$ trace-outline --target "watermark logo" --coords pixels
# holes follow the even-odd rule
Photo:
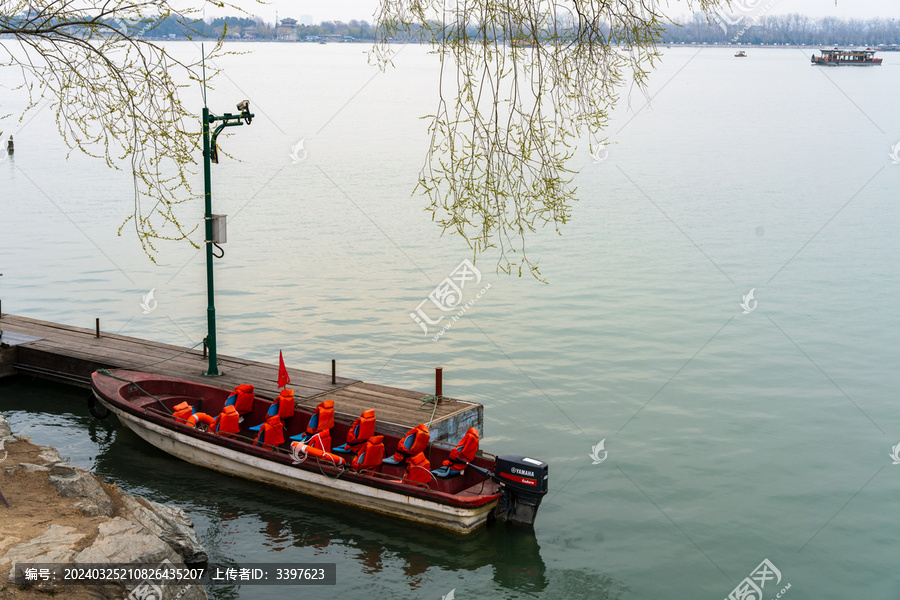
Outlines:
[[[757,307],[758,301],[754,299],[755,288],[752,288],[747,294],[743,296],[743,301],[740,305],[743,310],[743,314],[748,314],[752,312]]]
[[[900,444],[895,445],[897,446],[892,447],[892,453],[889,455],[893,462],[892,464],[895,465],[900,464]]]
[[[448,594],[442,596],[442,600],[454,600],[455,596],[455,588],[452,588]]]
[[[307,156],[307,152],[304,147],[305,137],[292,147],[289,156],[292,160],[293,164],[297,164],[303,161]]]
[[[598,164],[604,161],[608,158],[608,151],[605,144],[600,143],[591,155],[593,160],[594,164]]]
[[[155,310],[158,304],[154,297],[155,288],[152,288],[147,294],[142,297],[143,299],[140,305],[142,309],[143,314],[149,314]]]
[[[163,591],[161,587],[150,581],[143,581],[135,586],[129,594],[126,600],[162,600]]]
[[[594,465],[603,463],[607,459],[608,455],[608,451],[605,450],[604,446],[605,442],[605,438],[596,445],[592,447],[592,452],[589,456],[592,460]],[[602,458],[600,456],[600,451],[604,452]]]
[[[429,326],[441,326],[440,331],[432,337],[433,341],[437,341],[444,333],[470,309],[491,286],[487,284],[472,298],[468,302],[463,303],[464,290],[468,284],[473,283],[477,286],[481,282],[482,274],[469,259],[465,259],[416,307],[415,311],[410,313],[410,317],[420,326],[425,334],[429,335]],[[432,305],[428,307],[432,312],[435,308],[439,311],[437,319],[431,318],[425,311],[424,307],[429,301]],[[441,325],[446,317],[448,322]]]
[[[134,21],[130,21],[120,18],[113,20],[109,23],[110,27],[124,38],[134,38],[141,37],[154,23],[148,20]]]
[[[134,587],[126,598],[126,600],[162,600],[166,597],[172,600],[178,600],[184,596],[190,589],[192,585],[185,585],[177,592],[173,593],[175,588],[167,583],[158,584],[148,578],[143,580]],[[166,573],[171,573],[170,567],[177,571],[176,565],[168,559],[164,559],[158,567],[147,569],[148,571],[161,574]],[[165,595],[163,588],[164,586],[170,593]]]
[[[774,585],[770,585],[770,589],[775,586],[779,585],[782,579],[782,573],[768,559],[764,559],[751,573],[748,577],[744,578],[732,591],[725,600],[762,600],[763,596],[763,590],[768,582],[774,582]],[[787,590],[792,586],[788,582],[774,598],[781,598]]]
[[[733,43],[738,41],[754,23],[758,18],[764,16],[779,0],[769,0],[763,4],[763,0],[733,0],[726,10],[738,10],[733,14],[725,12],[725,8],[717,12],[718,22],[724,34],[728,35],[729,27],[743,26],[730,40]]]
[[[892,160],[892,164],[900,164],[900,142],[892,147],[892,150],[889,156]]]

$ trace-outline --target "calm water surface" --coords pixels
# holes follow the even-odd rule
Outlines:
[[[792,585],[782,598],[898,598],[900,589],[896,566],[900,469],[889,456],[900,441],[897,296],[899,167],[888,155],[900,139],[900,54],[885,53],[882,68],[826,70],[809,66],[809,50],[752,50],[739,62],[728,49],[669,49],[645,96],[634,91],[612,114],[605,154],[579,149],[573,159],[580,199],[562,235],[539,233],[530,247],[551,284],[496,275],[489,256],[476,262],[491,289],[436,343],[408,315],[469,254],[464,243],[435,229],[420,197],[410,195],[424,157],[426,123],[417,117],[433,111],[437,67],[421,46],[404,47],[393,70],[381,74],[367,66],[362,45],[252,44],[220,63],[227,73],[209,93],[210,109],[221,114],[248,97],[258,118],[219,141],[234,157],[213,168],[215,210],[230,215],[225,258],[216,263],[220,352],[273,362],[282,348],[289,367],[326,371],[334,357],[342,375],[428,392],[434,366],[444,366],[446,393],[485,404],[485,448],[497,453],[526,451],[551,463],[551,487],[532,537],[500,528],[460,538],[217,475],[170,458],[111,421],[96,423],[86,413],[84,392],[20,381],[0,385],[0,408],[17,428],[130,490],[186,509],[214,560],[240,562],[336,561],[339,583],[320,597],[441,598],[454,588],[456,598],[724,598],[766,558],[780,571],[781,581],[766,581],[765,599]],[[205,335],[204,262],[196,249],[166,245],[156,267],[146,260],[133,237],[115,235],[131,204],[129,178],[83,156],[66,156],[48,109],[27,120],[0,123],[17,141],[16,157],[0,164],[0,293],[4,311],[89,327],[99,315],[105,330],[184,345],[193,345]],[[216,598],[283,598],[283,588],[213,589]],[[2,109],[15,111],[23,101],[9,90],[12,74],[0,73]],[[159,306],[144,315],[139,302],[152,288]],[[589,456],[602,439],[609,455],[598,465]],[[183,219],[198,222],[200,204],[184,208]],[[307,155],[296,163],[290,150],[302,139]],[[200,51],[187,43],[173,46],[186,56]],[[752,288],[755,295],[746,313],[739,304]]]

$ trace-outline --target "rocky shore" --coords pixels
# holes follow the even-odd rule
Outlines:
[[[207,556],[195,533],[192,523],[182,510],[130,495],[63,460],[55,448],[31,444],[28,440],[13,436],[6,420],[0,415],[0,564],[0,600],[18,600],[44,598],[58,595],[69,600],[171,600],[205,600],[207,596],[203,586],[164,586],[162,597],[148,586],[142,595],[135,585],[49,585],[42,583],[24,586],[25,581],[15,580],[15,564],[27,563],[116,564],[131,563],[154,565],[169,561],[176,565],[205,563]]]

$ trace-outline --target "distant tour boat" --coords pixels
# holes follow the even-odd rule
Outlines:
[[[747,57],[747,55],[745,51],[741,50],[734,54],[735,57]]]
[[[859,66],[881,65],[883,59],[878,58],[874,58],[875,51],[868,48],[864,50],[858,50],[840,49],[836,47],[833,49],[826,49],[820,50],[821,56],[817,57],[812,54],[811,61],[813,65],[834,66],[846,65]]]

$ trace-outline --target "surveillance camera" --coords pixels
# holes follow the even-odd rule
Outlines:
[[[237,110],[241,112],[249,112],[249,102],[248,100],[244,100],[237,104]]]

